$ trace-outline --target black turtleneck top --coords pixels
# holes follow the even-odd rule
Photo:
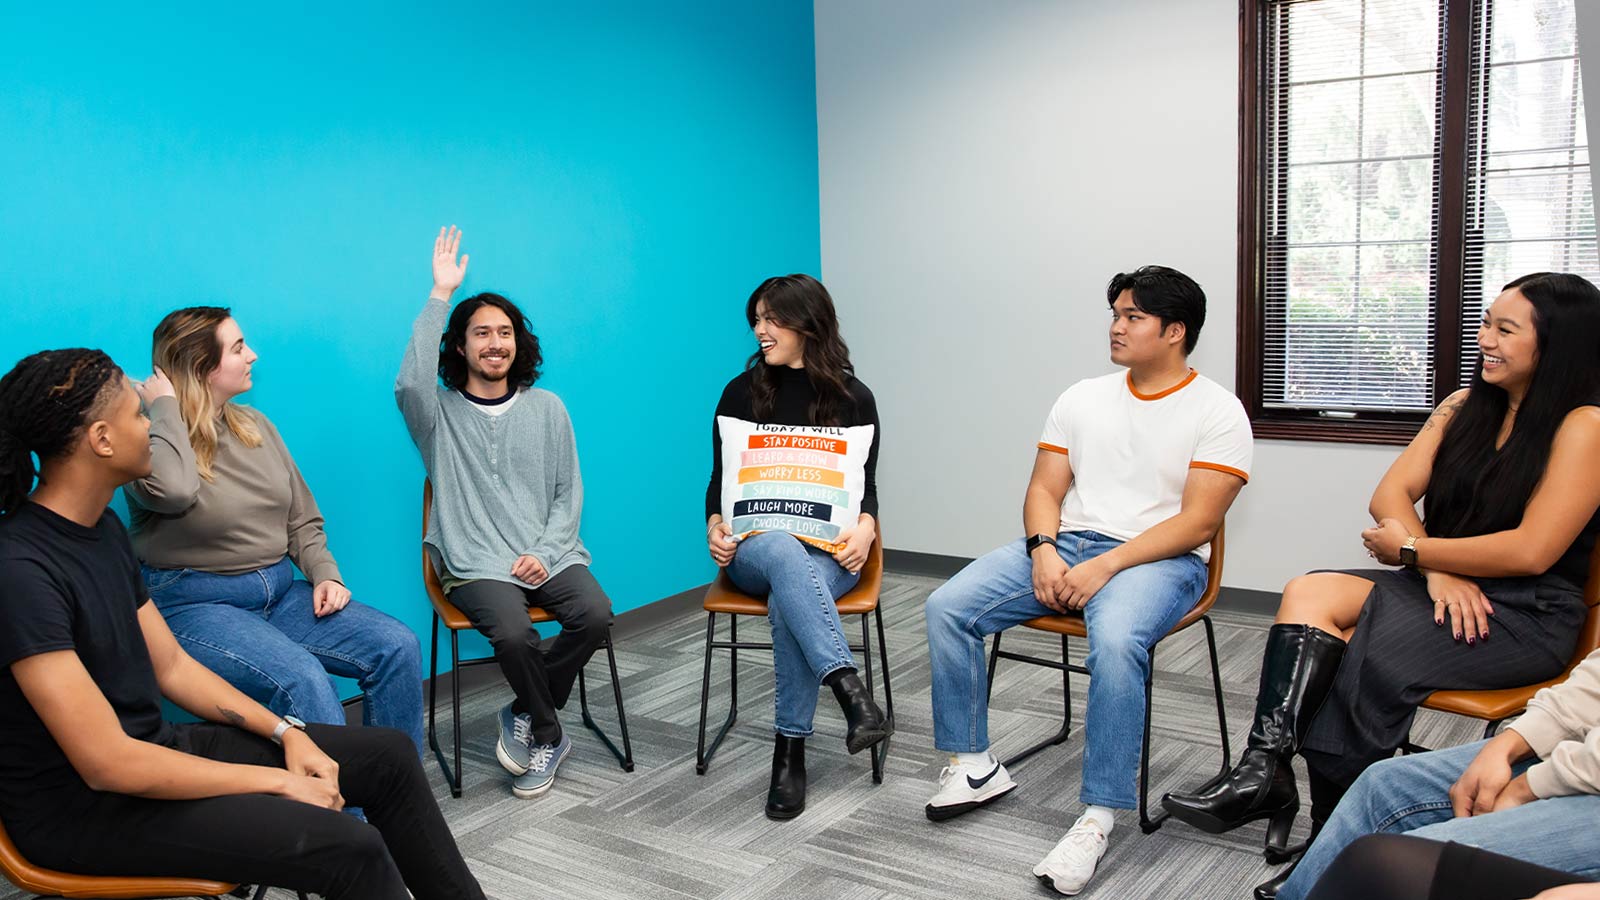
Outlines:
[[[781,425],[815,425],[810,420],[810,406],[817,394],[805,370],[781,366],[768,368],[777,386],[774,408],[770,415],[758,419],[754,412],[752,375],[749,369],[728,382],[714,413],[712,435],[713,464],[706,496],[706,519],[721,512],[722,460],[721,436],[716,421],[716,416],[727,416],[754,422]],[[840,427],[874,425],[873,439],[865,465],[865,483],[859,512],[878,518],[878,500],[876,491],[875,472],[880,447],[881,431],[874,396],[866,386],[852,376],[848,383],[852,403],[842,404],[838,412]]]

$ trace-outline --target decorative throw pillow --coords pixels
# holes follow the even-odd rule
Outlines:
[[[780,425],[753,422],[726,416],[717,416],[722,456],[722,516],[738,539],[760,532],[781,531],[833,553],[842,546],[837,536],[857,523],[865,482],[865,467],[876,428],[872,425],[840,427]]]

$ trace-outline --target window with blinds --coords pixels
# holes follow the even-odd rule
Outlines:
[[[1242,191],[1240,392],[1261,436],[1404,442],[1441,398],[1469,380],[1477,364],[1476,329],[1484,307],[1511,278],[1537,270],[1571,271],[1600,280],[1572,0],[1246,0],[1246,12],[1256,27],[1244,40]]]

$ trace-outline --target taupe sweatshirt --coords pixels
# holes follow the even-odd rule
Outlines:
[[[1508,727],[1519,732],[1541,760],[1527,771],[1529,786],[1538,798],[1583,794],[1600,794],[1600,649],[1586,657],[1564,682],[1539,691],[1530,702],[1526,713]]]
[[[270,566],[288,556],[314,585],[324,580],[343,581],[327,545],[323,518],[305,482],[274,426],[258,411],[247,409],[258,425],[264,441],[257,448],[247,448],[225,427],[219,428],[218,446],[213,462],[213,482],[200,478],[187,429],[174,398],[159,398],[150,407],[153,474],[123,487],[131,514],[130,538],[142,562],[155,568],[190,568],[223,575],[242,574]]]

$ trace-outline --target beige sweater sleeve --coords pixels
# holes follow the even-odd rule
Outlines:
[[[328,545],[323,518],[307,484],[275,427],[263,416],[258,416],[257,421],[261,424],[264,439],[280,455],[290,480],[291,497],[287,526],[288,554],[313,585],[329,580],[344,583]]]
[[[1509,726],[1524,738],[1541,761],[1527,771],[1529,785],[1535,795],[1542,798],[1579,794],[1600,794],[1600,649],[1587,656],[1564,682],[1538,692],[1530,702],[1527,713]]]
[[[129,483],[125,491],[129,499],[148,510],[165,515],[177,515],[189,509],[197,500],[200,489],[200,478],[192,445],[176,399],[162,396],[149,406],[152,471],[149,476]]]

